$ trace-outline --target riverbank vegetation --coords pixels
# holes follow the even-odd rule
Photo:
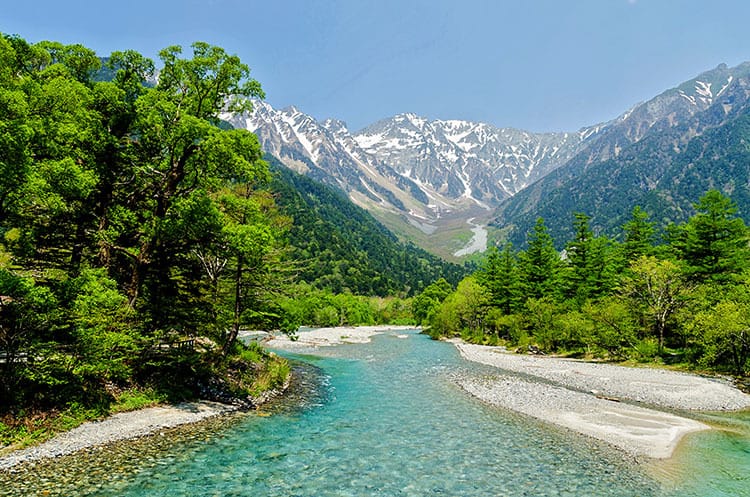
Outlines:
[[[437,281],[414,299],[414,313],[434,337],[459,336],[473,343],[503,344],[516,349],[609,359],[676,364],[744,375],[750,370],[750,253],[747,229],[732,201],[717,190],[708,191],[694,206],[695,214],[684,224],[668,226],[659,236],[647,213],[636,206],[618,241],[592,233],[586,214],[575,214],[573,239],[568,241],[563,252],[558,253],[541,217],[528,235],[528,248],[518,252],[510,245],[490,251],[482,268],[461,281],[454,291],[445,281]]]
[[[283,262],[289,219],[278,212],[268,185],[272,179],[256,137],[247,131],[223,129],[218,119],[219,112],[249,110],[249,97],[263,97],[261,88],[238,58],[205,43],[195,43],[187,57],[179,46],[162,49],[157,79],[154,62],[133,51],[113,52],[102,71],[102,60],[86,47],[48,42],[30,44],[16,36],[0,36],[0,412],[4,442],[13,432],[54,430],[58,425],[155,402],[209,394],[245,398],[279,386],[288,372],[286,362],[261,350],[250,349],[237,340],[240,326],[288,329],[274,296],[283,292],[288,275]]]
[[[86,47],[52,42],[29,43],[16,36],[0,35],[0,444],[34,442],[86,420],[114,412],[195,397],[246,403],[284,385],[290,370],[287,361],[239,338],[242,329],[276,330],[292,334],[300,325],[329,327],[384,324],[425,325],[433,336],[462,336],[469,341],[620,360],[674,362],[740,373],[747,372],[750,353],[750,275],[746,229],[728,198],[712,190],[696,204],[696,214],[685,224],[669,227],[659,239],[647,215],[638,208],[623,229],[622,242],[594,235],[584,214],[574,217],[575,237],[559,255],[541,218],[529,236],[527,250],[491,250],[481,268],[467,277],[469,271],[402,242],[339,191],[292,172],[263,153],[254,133],[229,128],[220,117],[226,112],[245,112],[264,93],[246,65],[220,48],[196,42],[188,55],[178,46],[159,52],[160,66],[134,51],[115,52],[103,60]]]
[[[84,46],[45,42],[31,44],[17,36],[0,35],[0,443],[36,440],[89,419],[122,410],[196,397],[247,402],[283,385],[290,370],[285,360],[238,339],[241,329],[277,330],[292,334],[300,325],[321,326],[413,323],[410,298],[442,275],[455,285],[466,270],[402,242],[338,191],[292,172],[263,153],[254,133],[233,129],[220,119],[224,113],[250,111],[252,98],[263,98],[263,91],[245,64],[219,47],[197,42],[186,52],[176,45],[160,51],[158,65],[134,51],[121,51],[102,59]]]

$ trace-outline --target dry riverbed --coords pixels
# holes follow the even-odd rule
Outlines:
[[[337,327],[306,329],[298,332],[294,341],[285,335],[271,335],[265,344],[270,347],[293,351],[297,350],[331,346],[345,344],[368,343],[374,335],[380,334],[392,331],[413,330],[414,326],[396,326],[381,325],[377,326]]]

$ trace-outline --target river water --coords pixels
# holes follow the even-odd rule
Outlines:
[[[246,415],[208,433],[172,441],[154,453],[146,446],[164,442],[155,436],[138,443],[146,445],[125,457],[108,459],[107,450],[90,456],[82,473],[66,477],[76,482],[74,495],[163,496],[636,496],[683,497],[750,496],[750,415],[710,416],[710,420],[727,428],[690,436],[676,457],[667,462],[635,462],[604,444],[478,402],[456,386],[451,379],[458,375],[492,375],[492,370],[463,360],[452,346],[409,331],[405,336],[392,333],[374,337],[373,343],[320,349],[311,356],[290,355],[305,362],[302,395],[276,407],[273,416]],[[47,495],[38,488],[27,487],[24,494]],[[52,477],[44,476],[38,484],[53,488]]]
[[[487,250],[488,232],[483,225],[474,223],[475,218],[471,218],[466,222],[473,227],[471,230],[473,234],[472,238],[465,247],[455,252],[453,256],[460,257],[472,254],[477,252],[481,253]]]

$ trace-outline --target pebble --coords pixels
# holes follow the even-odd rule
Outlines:
[[[750,408],[750,396],[723,379],[706,377],[662,369],[629,367],[567,359],[513,354],[504,352],[494,347],[462,343],[455,343],[464,358],[528,377],[532,379],[545,381],[572,390],[639,403],[662,408],[692,411],[732,411]]]

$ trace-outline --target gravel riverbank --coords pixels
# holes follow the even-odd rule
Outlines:
[[[188,402],[170,406],[161,406],[116,414],[97,422],[87,422],[40,445],[19,450],[0,458],[0,470],[8,470],[22,463],[35,461],[46,458],[52,458],[70,454],[85,449],[122,440],[137,438],[181,425],[198,422],[211,417],[235,411],[235,406],[206,401]]]
[[[729,411],[750,408],[750,396],[731,385],[728,381],[661,369],[627,367],[551,357],[523,355],[509,353],[500,348],[455,342],[463,358],[509,371],[543,379],[566,388],[641,403],[652,406],[672,409],[704,411]]]
[[[375,326],[339,327],[320,328],[300,330],[296,335],[296,340],[291,340],[287,335],[269,335],[270,340],[264,342],[268,347],[294,351],[298,350],[347,344],[366,343],[370,342],[372,336],[392,331],[413,330],[415,326],[400,326],[379,325]]]
[[[692,432],[710,429],[707,425],[686,417],[658,410],[662,408],[675,410],[696,411],[738,410],[750,407],[750,397],[724,381],[658,369],[634,368],[561,359],[510,354],[499,348],[468,344],[458,341],[452,341],[465,359],[496,367],[499,374],[483,378],[461,377],[455,382],[472,395],[487,403],[527,415],[551,424],[561,426],[606,442],[636,457],[669,458],[683,436]]]
[[[545,384],[522,380],[516,377],[501,376],[493,378],[458,378],[456,383],[469,393],[487,403],[527,415],[548,423],[564,427],[606,442],[631,455],[655,458],[669,458],[682,437],[688,433],[709,429],[706,424],[672,414],[604,399],[591,395]]]

